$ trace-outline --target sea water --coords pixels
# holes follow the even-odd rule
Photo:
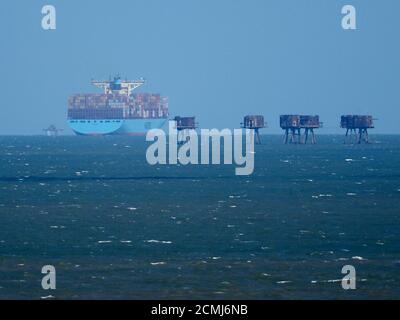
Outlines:
[[[369,299],[399,298],[400,292],[400,136],[375,136],[370,145],[344,145],[342,136],[320,136],[317,145],[283,145],[281,136],[263,136],[264,145],[256,146],[254,175],[244,177],[236,176],[231,165],[210,166],[148,165],[145,155],[147,146],[144,137],[66,137],[0,137],[0,299],[39,299],[51,296],[57,299]],[[355,266],[357,273],[357,289],[344,291],[341,286],[342,268],[345,264]],[[57,288],[54,292],[44,291],[41,286],[43,265],[52,265],[56,268]]]

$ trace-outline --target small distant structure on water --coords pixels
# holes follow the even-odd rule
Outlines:
[[[176,125],[176,129],[178,132],[178,142],[183,143],[185,139],[185,137],[187,138],[188,137],[188,133],[190,130],[194,130],[198,128],[198,123],[196,123],[196,120],[194,116],[192,117],[184,117],[176,116],[174,119]]]
[[[244,119],[243,123],[241,123],[242,128],[254,130],[256,140],[256,144],[261,144],[261,140],[259,130],[266,127],[266,124],[264,120],[264,116],[260,115],[248,115],[244,117]]]
[[[280,127],[285,130],[284,143],[286,144],[290,143],[299,144],[307,144],[309,139],[309,135],[311,135],[311,143],[316,145],[316,138],[315,134],[314,129],[318,129],[322,127],[323,123],[319,119],[319,115],[280,115]],[[301,130],[304,129],[304,136],[302,136]]]
[[[64,129],[58,129],[55,125],[51,125],[47,128],[42,130],[44,131],[46,136],[52,137],[59,136],[60,132],[64,131],[62,130]]]
[[[368,129],[374,129],[374,118],[370,115],[341,115],[341,128],[347,129],[346,130],[345,143],[354,143],[361,144],[362,142],[369,143],[369,138]]]

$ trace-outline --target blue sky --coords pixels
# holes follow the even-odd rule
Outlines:
[[[170,98],[171,115],[195,115],[203,128],[237,128],[247,113],[264,114],[269,126],[264,133],[280,133],[278,120],[279,114],[289,113],[320,114],[325,133],[341,132],[338,119],[342,113],[372,114],[379,119],[375,133],[400,133],[400,86],[399,1],[395,0],[217,0],[95,0],[56,0],[38,1],[9,0],[3,2],[0,10],[0,84],[2,89],[0,102],[1,134],[41,134],[41,129],[53,123],[67,130],[66,113],[68,95],[76,93],[97,91],[89,85],[91,78],[107,78],[110,74],[119,73],[129,78],[145,77],[149,82],[142,90],[162,93]],[[53,4],[57,10],[57,31],[44,31],[41,27],[41,7],[46,4]],[[346,4],[353,4],[357,10],[357,31],[344,31],[341,27],[341,7]]]

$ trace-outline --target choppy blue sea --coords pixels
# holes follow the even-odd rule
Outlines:
[[[320,136],[317,145],[283,145],[281,136],[263,136],[264,145],[256,146],[254,175],[246,177],[234,176],[234,166],[149,166],[145,159],[146,144],[143,138],[119,137],[0,137],[0,299],[41,299],[50,295],[58,299],[379,299],[400,298],[400,136],[375,136],[371,145],[343,145],[343,136]],[[45,265],[55,265],[57,272],[57,290],[49,292],[41,288],[41,268]],[[341,285],[343,265],[353,265],[357,272],[357,290],[344,291]]]

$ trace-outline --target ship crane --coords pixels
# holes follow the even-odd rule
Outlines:
[[[111,94],[116,93],[124,95],[129,95],[133,92],[132,91],[145,84],[145,79],[141,78],[138,80],[132,80],[134,81],[127,80],[123,80],[122,81],[120,77],[115,77],[114,80],[105,81],[93,80],[91,81],[92,85],[93,85],[99,88],[103,89],[105,94]]]

